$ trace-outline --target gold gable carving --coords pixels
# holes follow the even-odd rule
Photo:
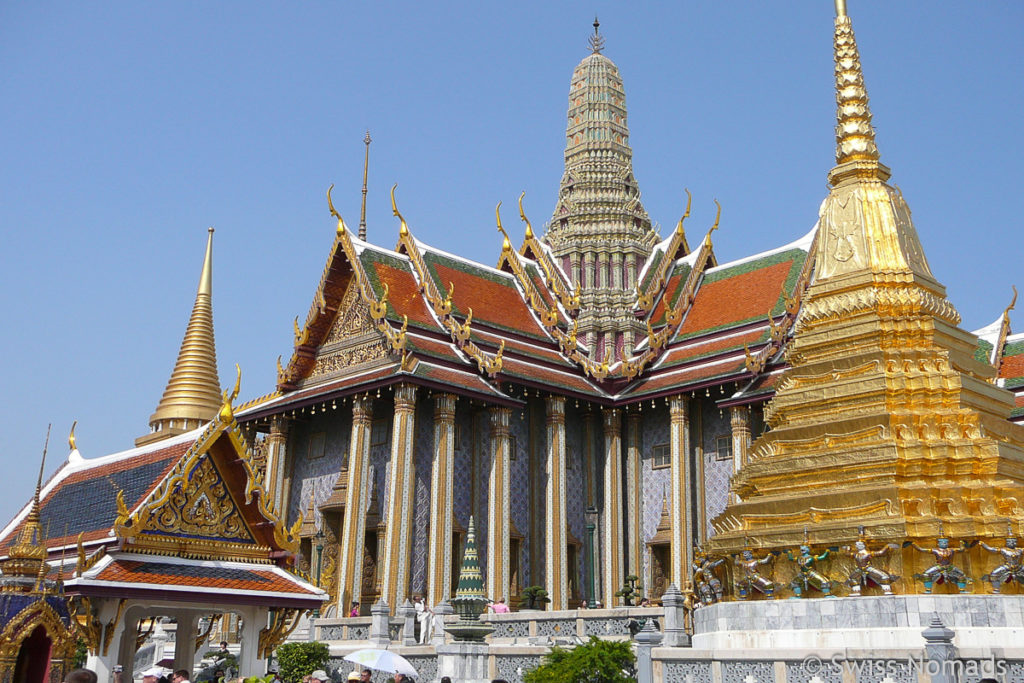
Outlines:
[[[226,485],[208,456],[200,459],[183,486],[175,486],[166,501],[151,513],[148,524],[142,528],[141,533],[153,532],[165,534],[223,538],[231,541],[252,542],[253,538],[229,493]]]
[[[324,342],[325,345],[331,344],[368,333],[377,333],[377,330],[369,314],[368,306],[360,299],[358,284],[353,281],[349,285],[343,297],[338,310],[338,314]]]

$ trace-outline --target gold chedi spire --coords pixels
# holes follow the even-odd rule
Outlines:
[[[815,252],[815,276],[803,302],[787,354],[789,364],[764,415],[768,429],[751,445],[748,462],[732,479],[736,498],[713,523],[712,552],[740,552],[749,542],[756,547],[784,548],[802,544],[807,526],[810,544],[839,545],[857,540],[859,526],[874,540],[924,542],[944,531],[956,538],[1000,538],[1008,520],[1019,515],[1024,493],[1024,429],[1006,421],[1014,405],[1012,394],[992,385],[993,367],[974,358],[977,338],[958,327],[960,318],[930,271],[902,194],[886,182],[890,171],[879,163],[851,21],[839,0],[835,25],[835,53],[838,112],[837,164],[828,176],[833,186],[821,209]],[[893,571],[906,578],[923,569],[919,553],[907,549],[894,560]],[[985,574],[990,559],[972,553],[973,575]],[[901,590],[913,591],[921,586],[905,578]]]
[[[151,433],[136,439],[136,445],[141,445],[179,434],[197,427],[215,417],[222,401],[216,358],[212,309],[212,242],[214,230],[210,227],[204,261],[194,305],[175,366],[159,404],[150,419]]]
[[[8,590],[17,590],[17,579],[20,578],[23,582],[45,573],[45,564],[47,556],[40,516],[40,496],[50,429],[48,426],[39,473],[32,503],[29,511],[14,543],[8,551],[8,557],[0,567],[3,577],[16,577],[15,583],[4,587]]]

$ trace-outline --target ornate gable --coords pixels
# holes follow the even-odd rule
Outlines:
[[[349,283],[340,303],[336,317],[323,343],[317,352],[314,366],[304,383],[339,374],[350,368],[372,366],[388,360],[389,346],[387,339],[380,333],[370,315],[369,307],[361,298],[359,285],[353,278]]]
[[[235,421],[230,403],[226,401],[217,416],[153,491],[132,511],[128,511],[121,493],[117,496],[118,514],[114,530],[124,550],[181,557],[270,561],[272,556],[281,557],[296,553],[298,525],[289,530],[273,508],[257,471],[253,467],[253,454]]]

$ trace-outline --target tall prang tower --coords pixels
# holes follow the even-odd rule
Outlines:
[[[595,18],[593,36],[589,39],[592,52],[577,65],[571,79],[565,154],[565,170],[561,180],[557,204],[544,239],[567,275],[581,290],[578,334],[596,360],[628,354],[644,334],[644,323],[633,315],[637,275],[659,238],[640,200],[640,191],[633,173],[623,81],[615,64],[602,53],[604,39],[598,32],[599,24]]]

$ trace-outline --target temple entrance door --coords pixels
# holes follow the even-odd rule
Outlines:
[[[509,556],[509,584],[506,604],[510,606],[518,605],[521,588],[520,572],[521,538],[511,538],[509,544],[510,551]]]
[[[21,644],[15,666],[12,681],[19,683],[44,683],[48,677],[49,666],[52,642],[42,625],[41,625],[36,627],[28,637]]]
[[[370,614],[370,607],[379,599],[378,584],[378,532],[376,528],[366,530],[364,538],[363,555],[363,561],[361,575],[360,600],[360,616]]]
[[[666,544],[650,545],[651,555],[651,578],[648,596],[651,600],[659,600],[666,589],[670,580],[670,545]]]

